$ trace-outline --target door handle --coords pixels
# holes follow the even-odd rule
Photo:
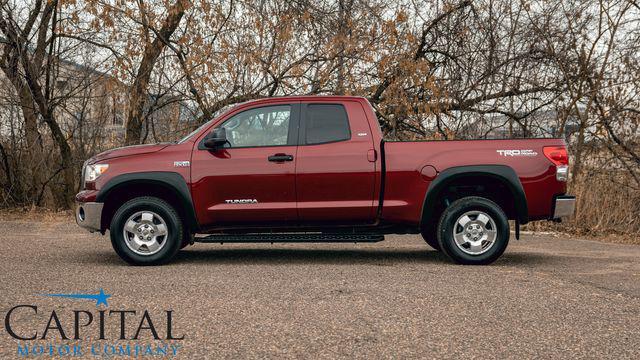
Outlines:
[[[292,155],[282,154],[279,153],[279,154],[272,155],[268,157],[268,161],[273,162],[278,162],[293,161],[293,157]]]

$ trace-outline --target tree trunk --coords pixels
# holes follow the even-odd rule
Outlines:
[[[61,164],[64,180],[62,204],[65,208],[71,208],[74,201],[75,186],[76,178],[74,172],[73,159],[70,147],[52,112],[45,117],[45,121],[48,125],[54,139],[59,149],[61,158]]]
[[[31,180],[30,188],[28,191],[29,195],[38,193],[44,181],[43,175],[47,173],[46,169],[45,155],[42,146],[42,141],[41,136],[38,130],[37,115],[34,110],[34,105],[30,100],[27,87],[21,86],[19,96],[21,109],[23,114],[23,118],[25,122],[25,137],[27,142],[26,147],[29,172],[28,176]],[[40,206],[42,201],[34,196],[33,201],[35,205]]]
[[[144,118],[144,109],[147,99],[147,94],[148,86],[153,69],[158,58],[170,38],[180,23],[185,11],[185,5],[183,0],[178,0],[169,10],[168,15],[163,24],[163,25],[154,41],[146,44],[145,50],[129,95],[129,100],[127,120],[125,135],[125,144],[129,145],[134,144],[139,144],[141,141],[142,129]]]
[[[13,58],[2,66],[3,71],[15,89],[19,99],[20,106],[25,124],[26,154],[27,169],[28,169],[27,177],[30,181],[26,190],[26,194],[32,195],[38,193],[44,181],[43,175],[47,172],[41,167],[46,166],[44,159],[45,157],[43,150],[41,136],[38,130],[37,116],[29,89],[17,73],[17,59]],[[33,205],[42,205],[36,196],[29,198]],[[13,64],[13,66],[8,65]]]
[[[576,146],[574,153],[574,164],[572,174],[573,172],[573,181],[575,184],[581,174],[582,170],[583,155],[584,151],[585,133],[585,124],[581,120],[580,126],[578,132],[578,136]]]

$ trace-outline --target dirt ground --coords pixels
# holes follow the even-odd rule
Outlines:
[[[176,358],[453,358],[466,357],[491,358],[640,358],[640,246],[605,243],[561,236],[525,234],[520,241],[512,240],[504,256],[492,266],[476,267],[454,265],[415,236],[388,236],[386,241],[375,244],[310,245],[306,244],[269,245],[265,244],[230,245],[198,244],[187,248],[168,266],[143,268],[127,266],[113,253],[108,237],[87,233],[65,218],[42,218],[35,222],[19,216],[2,216],[0,223],[0,314],[4,322],[10,309],[25,304],[39,307],[37,315],[29,308],[21,308],[10,316],[12,330],[24,336],[39,335],[37,340],[16,341],[4,325],[0,331],[0,358],[24,358],[19,349],[53,346],[41,357],[60,358],[58,345],[77,345],[81,354],[91,358],[122,358],[129,353],[112,354],[121,346],[152,351],[167,344],[177,347]],[[141,322],[145,309],[152,319],[162,340],[154,340],[150,330],[143,330],[138,340],[130,340]],[[52,294],[97,294],[100,288],[109,295],[107,307],[92,300],[46,296]],[[74,340],[74,309],[93,313],[94,322],[83,328],[86,318],[82,318],[80,340]],[[127,340],[119,340],[119,315],[108,311],[134,310],[125,325]],[[52,310],[56,313],[69,340],[62,340],[58,330],[46,329]],[[166,310],[172,310],[173,337],[185,336],[183,340],[166,340]],[[106,310],[106,340],[99,340],[98,311]]]

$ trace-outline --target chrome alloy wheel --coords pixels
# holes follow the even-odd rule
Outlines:
[[[125,242],[128,248],[135,253],[140,255],[147,256],[152,255],[158,252],[164,247],[167,242],[168,234],[168,229],[164,219],[154,212],[148,211],[139,211],[130,216],[126,222],[123,231]]]
[[[456,244],[459,249],[464,252],[471,255],[479,255],[486,252],[495,244],[497,237],[497,228],[493,219],[487,214],[481,211],[469,211],[460,216],[457,220],[453,229],[453,236]]]

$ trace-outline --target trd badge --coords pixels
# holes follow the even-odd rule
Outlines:
[[[190,161],[174,161],[174,167],[189,167],[190,165]]]

